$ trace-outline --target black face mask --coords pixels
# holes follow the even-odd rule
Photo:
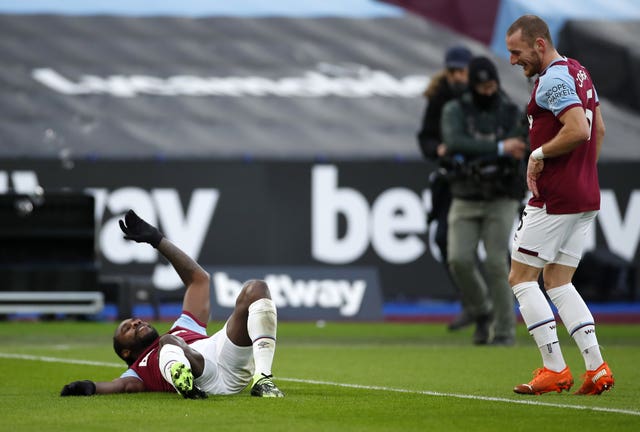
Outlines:
[[[497,102],[498,98],[498,92],[488,96],[479,94],[472,90],[472,95],[474,104],[478,106],[482,110],[488,110]]]
[[[467,84],[459,82],[456,82],[449,84],[452,94],[456,97],[461,95],[467,88]]]

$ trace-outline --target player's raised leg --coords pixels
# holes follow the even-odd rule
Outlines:
[[[261,280],[253,280],[246,282],[236,301],[236,306],[234,311],[227,323],[227,335],[232,342],[239,346],[252,346],[255,369],[251,384],[251,395],[261,397],[283,397],[284,393],[273,383],[272,368],[276,346],[277,322],[277,313],[276,308],[271,298],[267,284]]]

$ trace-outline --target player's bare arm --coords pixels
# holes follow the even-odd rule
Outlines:
[[[544,158],[553,158],[570,152],[590,138],[590,125],[588,120],[582,107],[577,106],[569,109],[558,118],[563,125],[557,135],[552,139],[540,147]],[[536,151],[530,155],[527,168],[527,185],[535,197],[539,196],[537,185],[537,180],[544,167],[544,163],[543,159],[536,156]]]
[[[157,249],[162,255],[166,257],[173,266],[186,287],[186,291],[183,300],[183,310],[191,314],[202,323],[208,323],[210,312],[210,276],[201,266],[166,238],[163,238]]]
[[[606,130],[605,125],[600,107],[601,106],[597,106],[595,110],[595,115],[594,122],[596,129],[596,138],[597,158],[599,158],[600,153],[602,146]]]
[[[95,394],[133,393],[138,392],[142,392],[146,390],[142,381],[134,377],[125,377],[123,378],[117,378],[110,382],[95,382],[87,380],[74,381],[64,386],[61,391],[61,396],[91,396]]]
[[[209,301],[210,294],[209,275],[201,266],[164,236],[157,228],[149,224],[138,216],[132,209],[125,214],[124,221],[120,220],[120,226],[127,239],[149,244],[155,248],[170,262],[185,285],[186,291],[183,302],[183,310],[191,314],[202,323],[208,323],[210,310]]]
[[[145,391],[145,387],[142,381],[134,377],[126,377],[124,378],[117,378],[109,382],[96,382],[96,394],[128,393],[142,392]]]
[[[570,152],[590,138],[590,125],[583,108],[578,106],[569,109],[559,117],[559,121],[564,124],[556,136],[541,147],[545,158],[557,157]]]

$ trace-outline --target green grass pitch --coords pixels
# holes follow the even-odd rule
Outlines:
[[[513,385],[530,380],[532,370],[541,365],[539,355],[525,328],[520,324],[516,347],[477,347],[470,344],[471,329],[451,334],[443,324],[378,323],[327,323],[323,327],[312,323],[280,322],[274,372],[277,384],[286,394],[285,399],[260,399],[250,397],[247,390],[238,395],[213,397],[205,400],[187,400],[171,393],[147,393],[61,398],[58,393],[65,383],[79,379],[110,380],[120,375],[126,366],[113,353],[110,342],[116,323],[56,321],[52,322],[0,322],[0,430],[5,431],[272,431],[534,431],[640,431],[640,325],[598,325],[597,330],[603,353],[614,373],[616,384],[613,390],[597,397],[575,396],[566,392],[527,397],[512,393]],[[560,326],[559,331],[563,352],[576,380],[575,391],[585,366],[574,343]],[[166,331],[170,323],[157,323],[158,331]],[[217,330],[221,323],[211,323],[208,330]]]

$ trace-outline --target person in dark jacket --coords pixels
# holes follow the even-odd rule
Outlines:
[[[446,167],[450,165],[446,153],[441,134],[441,115],[443,106],[451,100],[458,97],[467,89],[468,77],[468,64],[472,57],[472,53],[466,46],[456,45],[446,51],[444,62],[444,69],[432,77],[427,88],[424,93],[427,102],[422,121],[420,130],[417,135],[418,144],[425,159],[437,162],[440,167],[431,174],[429,180],[432,197],[432,208],[428,217],[429,226],[436,220],[435,241],[439,249],[441,258],[450,280],[458,294],[459,290],[450,275],[447,263],[447,218],[451,201],[451,196]],[[474,323],[463,302],[462,309],[459,315],[449,324],[448,328],[453,331],[461,329]]]
[[[448,263],[450,270],[475,321],[476,327],[472,340],[476,344],[512,345],[515,341],[515,322],[514,297],[508,282],[509,265],[508,260],[510,236],[525,189],[525,161],[526,147],[525,138],[527,131],[523,124],[523,113],[501,89],[496,67],[488,57],[474,57],[469,64],[469,90],[458,99],[448,102],[443,108],[441,123],[443,141],[446,145],[446,151],[455,161],[450,185],[453,198],[448,217]],[[476,255],[481,241],[486,252],[486,257],[481,264]]]

